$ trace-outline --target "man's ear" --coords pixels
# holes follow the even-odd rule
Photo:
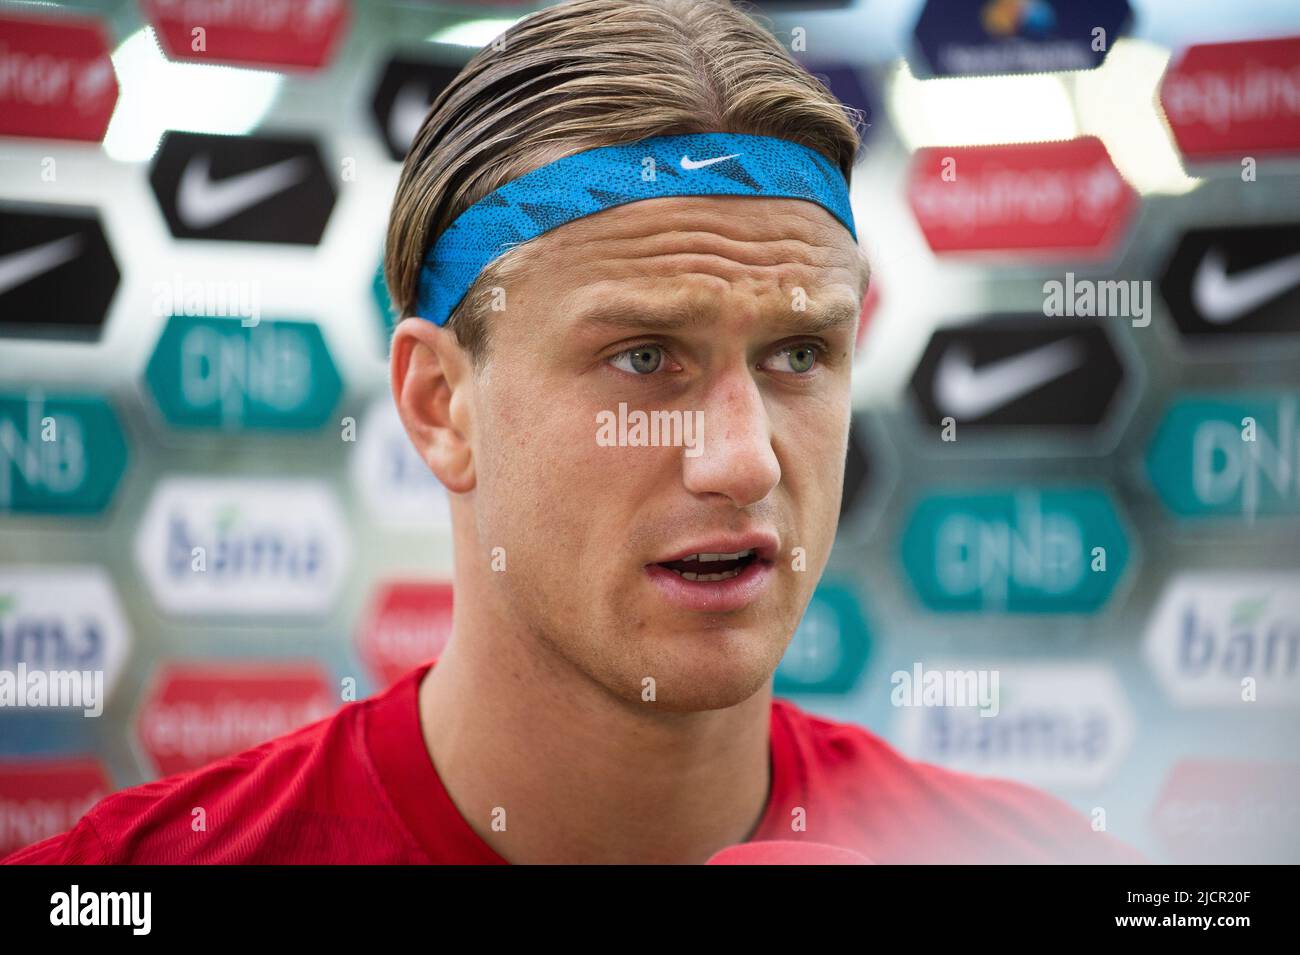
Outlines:
[[[442,484],[453,493],[467,493],[475,486],[475,473],[470,442],[473,377],[470,358],[456,341],[454,333],[423,318],[407,316],[395,329],[390,352],[390,381],[399,416],[416,450]]]

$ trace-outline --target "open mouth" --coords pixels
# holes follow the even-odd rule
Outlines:
[[[757,549],[752,548],[734,553],[696,553],[680,559],[657,564],[690,581],[707,582],[727,580],[738,576],[748,567],[758,559]]]
[[[645,565],[648,581],[663,601],[679,610],[705,614],[739,613],[759,601],[777,576],[775,561],[779,552],[780,540],[774,533],[756,530],[741,535],[718,533],[709,537],[699,536],[692,542],[677,545],[677,549],[665,552],[672,558]]]

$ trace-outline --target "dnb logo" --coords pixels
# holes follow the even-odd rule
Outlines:
[[[852,591],[845,586],[823,583],[814,593],[775,674],[774,689],[777,693],[849,693],[853,688],[864,667],[869,648],[869,637],[866,622]]]
[[[235,317],[171,316],[145,370],[146,383],[167,422],[174,427],[232,430],[312,430],[324,425],[338,401],[343,385],[318,325],[304,321],[262,321],[249,327]]]
[[[219,662],[208,664],[166,664],[156,676],[136,720],[138,741],[149,763],[160,777],[195,769],[210,762],[250,748],[331,715],[340,703],[326,672],[315,662]]]
[[[423,533],[429,530],[449,530],[451,525],[448,494],[413,446],[401,423],[392,399],[386,395],[372,402],[358,431],[356,446],[350,462],[353,481],[372,519],[389,530]]]
[[[96,803],[113,790],[107,773],[98,760],[91,758],[0,760],[0,858],[17,850],[68,830]]]
[[[359,654],[379,686],[387,687],[415,667],[440,656],[451,634],[453,599],[452,583],[443,581],[401,581],[387,584],[378,593],[358,634]]]
[[[98,566],[58,566],[7,567],[0,570],[0,670],[15,671],[20,662],[30,671],[103,671],[103,696],[110,697],[129,653],[130,634],[107,572]]]
[[[1300,705],[1300,571],[1281,572],[1191,572],[1178,576],[1166,587],[1153,614],[1144,639],[1144,653],[1159,682],[1178,704],[1207,706],[1240,706],[1245,702],[1271,707]]]
[[[925,607],[940,612],[1081,613],[1097,611],[1112,594],[1128,563],[1129,541],[1107,494],[1097,488],[1008,488],[936,493],[922,499],[913,512],[901,540],[902,566]]]
[[[348,562],[348,537],[334,494],[324,482],[318,480],[170,477],[158,484],[135,537],[135,555],[140,571],[160,608],[171,614],[208,614],[216,616],[319,614],[329,611],[343,580]]]
[[[1135,735],[1135,718],[1115,674],[1104,666],[1087,663],[1020,664],[988,668],[988,664],[924,664],[930,671],[994,669],[998,674],[998,709],[995,716],[982,716],[979,706],[900,706],[894,736],[909,756],[960,771],[1009,778],[1038,786],[1089,787],[1104,784],[1127,754]]]
[[[1193,394],[1176,400],[1161,421],[1146,455],[1146,471],[1165,507],[1181,519],[1242,518],[1251,523],[1257,516],[1279,517],[1300,515],[1300,401],[1296,393]]]
[[[106,400],[92,396],[56,395],[26,394],[0,394],[0,513],[97,514],[108,505],[126,465],[128,449],[116,415]]]

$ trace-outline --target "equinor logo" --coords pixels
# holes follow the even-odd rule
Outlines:
[[[1166,413],[1147,452],[1146,469],[1163,503],[1176,515],[1183,518],[1243,517],[1247,520],[1300,513],[1300,401],[1295,393],[1190,395],[1175,401]]]
[[[348,559],[347,535],[333,494],[323,482],[309,480],[170,478],[160,484],[140,526],[135,545],[136,559],[159,605],[171,612],[231,615],[318,613],[328,610],[342,581]]]

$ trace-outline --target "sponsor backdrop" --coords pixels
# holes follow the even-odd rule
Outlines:
[[[842,519],[832,563],[776,675],[777,690],[810,709],[869,726],[915,757],[1044,786],[1160,861],[1300,861],[1300,198],[1300,9],[1288,0],[1189,5],[1171,0],[866,0],[759,5],[798,59],[868,123],[853,186],[854,209],[877,275],[864,309]],[[198,765],[304,723],[383,686],[445,644],[453,601],[447,497],[408,445],[386,392],[385,346],[392,315],[377,263],[399,163],[430,101],[470,54],[535,4],[285,0],[272,4],[121,2],[0,5],[0,672],[97,671],[100,700],[41,706],[0,689],[0,854],[64,828],[104,793]],[[994,706],[927,706],[926,675],[965,671],[997,692]]]

